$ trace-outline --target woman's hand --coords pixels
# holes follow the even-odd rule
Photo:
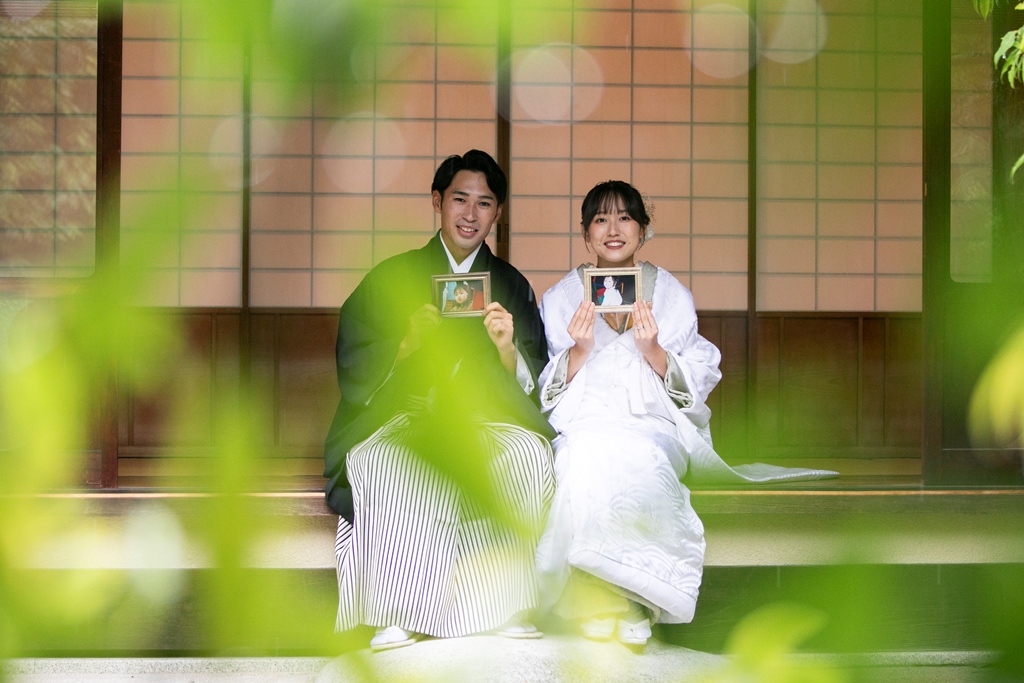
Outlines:
[[[568,324],[567,332],[575,343],[570,349],[566,382],[569,383],[586,361],[593,349],[594,345],[595,303],[583,300]]]
[[[651,308],[651,304],[645,301],[639,300],[633,304],[633,322],[634,342],[637,348],[658,375],[664,379],[667,370],[667,353],[660,345],[658,341],[658,328]]]

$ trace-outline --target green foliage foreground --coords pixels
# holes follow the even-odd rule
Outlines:
[[[267,527],[289,522],[261,516],[255,499],[266,465],[253,441],[253,426],[268,412],[267,397],[250,387],[240,395],[215,396],[214,448],[202,493],[208,494],[203,514],[184,517],[171,505],[147,508],[129,520],[119,545],[106,546],[133,568],[109,569],[103,558],[83,558],[75,539],[96,530],[82,498],[49,495],[74,490],[84,478],[82,453],[96,449],[95,410],[98,393],[116,370],[119,384],[141,394],[159,391],[188,359],[183,333],[170,316],[155,316],[127,305],[136,293],[155,286],[149,267],[178,239],[179,216],[206,208],[198,192],[211,178],[198,173],[174,182],[138,221],[148,229],[123,252],[119,269],[99,272],[70,295],[57,298],[0,299],[0,659],[19,656],[42,633],[57,637],[106,623],[136,609],[154,615],[179,613],[185,578],[179,566],[187,554],[185,538],[195,539],[206,568],[192,590],[198,605],[194,620],[168,628],[189,628],[201,634],[210,654],[270,653],[302,643],[307,651],[331,655],[364,645],[365,638],[336,636],[302,580],[288,574],[254,570],[249,560]],[[279,92],[284,109],[300,85],[315,80],[338,104],[357,107],[366,87],[359,74],[360,55],[403,25],[399,17],[374,0],[286,2],[263,0],[191,2],[191,17],[211,48],[205,53],[212,71],[238,54],[230,46],[250,43],[255,61],[273,68],[284,85]],[[801,605],[779,604],[755,612],[737,626],[726,649],[735,659],[714,681],[840,681],[842,674],[826,667],[796,667],[785,657],[823,626],[822,614]],[[1008,372],[987,378],[995,429],[1003,435],[1017,418],[1005,411],[1020,410],[1020,381],[1010,386],[1002,378],[1020,376],[1021,350],[1017,341],[1012,356],[999,359]],[[455,25],[465,33],[494,33],[497,3],[460,0],[439,8],[438,23]],[[1020,33],[996,55],[1011,83],[1020,71]],[[870,629],[871,597],[852,590],[846,602],[860,629]],[[55,554],[76,557],[84,567],[64,572],[32,569]],[[188,430],[189,396],[166,396],[174,410],[171,423]],[[134,645],[141,652],[150,652],[167,633],[140,634]]]

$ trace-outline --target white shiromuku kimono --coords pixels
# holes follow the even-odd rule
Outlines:
[[[544,601],[559,613],[568,617],[590,616],[563,606],[572,584],[594,581],[651,609],[653,622],[686,623],[693,618],[702,572],[705,547],[703,525],[691,507],[689,491],[679,480],[686,474],[700,481],[757,482],[833,477],[837,472],[755,465],[730,468],[713,450],[709,428],[710,410],[704,401],[721,377],[719,349],[699,335],[692,294],[665,270],[641,262],[643,297],[651,302],[660,344],[668,352],[668,371],[664,379],[658,376],[635,347],[632,326],[620,335],[598,314],[594,327],[595,348],[570,383],[566,383],[569,349],[575,344],[566,330],[585,293],[579,271],[572,271],[543,295],[541,306],[550,359],[541,377],[541,402],[559,436],[554,440],[556,493],[536,556]]]

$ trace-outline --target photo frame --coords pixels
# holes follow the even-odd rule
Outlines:
[[[433,303],[440,310],[442,317],[471,317],[484,315],[484,308],[491,302],[490,273],[478,273],[431,275],[432,284]]]
[[[585,268],[583,273],[585,300],[594,302],[597,313],[631,312],[633,303],[642,298],[641,267],[629,267],[627,268]],[[612,278],[611,283],[606,278]]]

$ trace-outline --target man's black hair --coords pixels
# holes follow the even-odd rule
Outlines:
[[[508,183],[505,174],[495,160],[487,153],[473,148],[461,156],[453,155],[444,160],[437,169],[431,187],[432,192],[436,191],[443,195],[457,173],[464,170],[479,172],[484,175],[489,189],[494,195],[498,205],[503,205],[506,199]]]
[[[582,227],[584,234],[588,234],[589,226],[598,213],[615,213],[620,203],[627,214],[638,223],[641,229],[641,244],[644,240],[645,230],[651,221],[640,193],[631,184],[618,180],[608,180],[597,185],[589,191],[583,202],[581,211],[582,217]]]

